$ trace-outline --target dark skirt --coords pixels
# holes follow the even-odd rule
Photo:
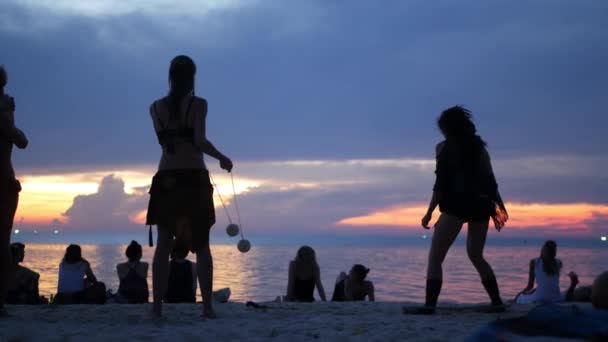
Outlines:
[[[213,200],[213,187],[210,181],[208,170],[187,170],[161,170],[153,177],[148,208],[146,225],[157,225],[163,229],[169,229],[173,236],[188,246],[193,253],[197,248],[209,244],[209,231],[215,222],[215,212]]]
[[[496,212],[494,202],[489,197],[485,196],[462,194],[446,194],[440,199],[439,207],[441,212],[460,218],[463,222],[484,222],[489,220]]]

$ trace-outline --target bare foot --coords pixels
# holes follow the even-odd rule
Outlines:
[[[217,317],[214,310],[212,306],[207,306],[209,307],[204,307],[203,310],[201,317],[204,319],[216,319]]]

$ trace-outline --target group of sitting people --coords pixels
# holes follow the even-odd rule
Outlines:
[[[579,286],[578,274],[569,272],[570,286],[563,294],[560,290],[559,279],[563,264],[557,257],[557,245],[555,241],[549,240],[544,243],[539,257],[530,261],[528,285],[517,296],[513,301],[518,304],[534,303],[581,302],[593,302],[595,307],[608,309],[608,285],[608,271],[598,276],[593,285]],[[107,294],[105,285],[96,278],[89,262],[82,257],[82,251],[80,246],[73,244],[67,247],[64,257],[59,266],[59,274],[57,294],[49,302],[57,304],[102,304],[106,302]],[[309,246],[303,246],[298,249],[295,259],[289,263],[288,283],[286,296],[277,297],[277,301],[298,302],[313,302],[315,288],[323,302],[327,300],[314,249]],[[125,250],[127,261],[116,266],[119,281],[118,293],[114,297],[114,302],[134,304],[148,303],[149,293],[147,278],[148,274],[148,263],[142,261],[142,246],[133,240]],[[168,287],[165,296],[165,303],[196,303],[197,277],[196,264],[187,259],[189,251],[186,246],[176,243],[172,247]],[[14,276],[10,283],[6,300],[10,304],[48,304],[49,300],[39,294],[39,274],[22,265],[25,255],[25,245],[17,242],[11,245],[11,251],[14,264]],[[337,276],[331,301],[375,301],[374,284],[366,278],[370,270],[361,264],[355,264],[348,273],[342,272]]]
[[[11,244],[11,251],[14,264],[14,276],[10,284],[6,299],[7,304],[104,304],[109,296],[114,302],[133,304],[148,303],[149,298],[148,277],[148,263],[142,261],[142,246],[133,240],[126,249],[125,253],[127,261],[116,266],[119,283],[118,292],[114,295],[107,291],[104,283],[97,280],[89,262],[82,255],[81,246],[73,244],[68,246],[59,267],[57,294],[48,299],[39,295],[39,274],[22,265],[25,255],[25,245],[18,242]],[[189,253],[187,248],[178,244],[174,244],[171,255],[169,285],[164,300],[169,303],[195,303],[197,286],[196,279],[196,265],[185,258]]]

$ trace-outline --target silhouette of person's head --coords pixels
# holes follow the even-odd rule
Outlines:
[[[552,260],[556,258],[557,252],[557,245],[555,241],[551,240],[547,240],[543,245],[542,249],[541,250],[541,257],[544,259],[548,260]]]
[[[127,248],[125,254],[126,256],[130,262],[136,262],[141,260],[142,256],[142,246],[138,243],[135,241],[131,241],[131,242]]]
[[[13,260],[14,265],[23,262],[25,253],[25,245],[21,243],[17,242],[10,244],[11,255]]]
[[[476,128],[472,118],[471,112],[467,109],[461,106],[453,106],[443,111],[440,116],[437,123],[440,130],[446,139],[457,139],[469,137],[476,135]]]
[[[171,258],[175,260],[181,260],[185,259],[188,255],[189,254],[189,250],[187,246],[183,243],[177,240],[174,240],[174,241],[171,253]]]
[[[66,249],[66,251],[63,259],[65,263],[71,264],[79,262],[83,260],[82,257],[81,247],[80,246],[75,244],[70,244]]]
[[[171,98],[181,99],[181,98],[194,92],[195,77],[196,71],[196,66],[194,62],[190,57],[183,55],[177,56],[171,61],[169,71],[169,80],[170,90],[169,94]]]
[[[8,75],[6,70],[4,66],[2,65],[0,65],[0,88],[4,88],[8,82]]]
[[[363,265],[359,264],[355,264],[351,269],[349,273],[349,274],[353,279],[357,281],[361,281],[365,280],[366,277],[370,270]]]

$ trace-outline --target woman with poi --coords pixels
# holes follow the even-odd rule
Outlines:
[[[206,137],[207,100],[194,95],[196,65],[190,57],[181,55],[174,58],[171,62],[169,72],[169,95],[153,102],[150,108],[154,128],[162,149],[162,155],[157,172],[152,181],[147,218],[147,225],[157,225],[158,231],[157,244],[153,260],[153,316],[162,317],[162,301],[167,287],[170,250],[174,239],[186,245],[196,256],[198,278],[203,299],[202,318],[215,318],[212,302],[212,288],[213,270],[212,257],[209,244],[209,230],[215,222],[215,214],[213,202],[213,190],[203,157],[206,154],[219,160],[221,169],[231,172],[233,165],[231,160],[219,151],[214,146]]]

